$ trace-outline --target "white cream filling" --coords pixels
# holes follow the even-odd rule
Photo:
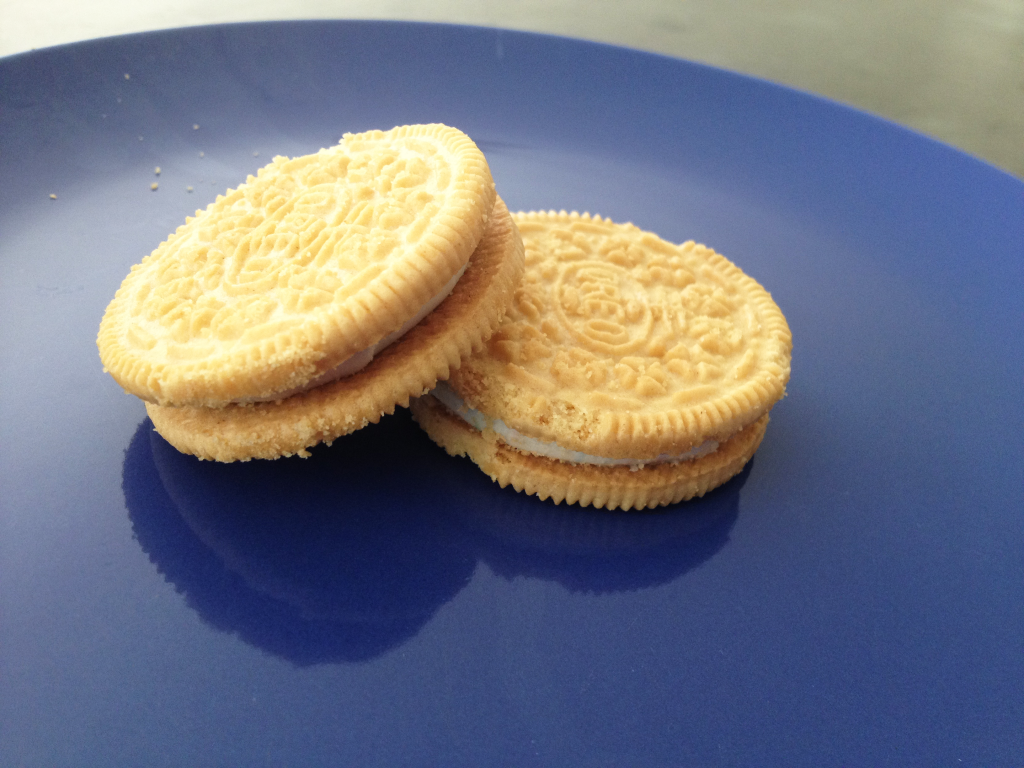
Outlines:
[[[430,393],[449,410],[478,431],[491,429],[508,445],[518,450],[540,456],[571,463],[601,466],[627,466],[635,470],[650,465],[681,462],[700,458],[717,450],[719,442],[708,440],[696,447],[678,454],[662,454],[653,459],[611,458],[596,456],[564,448],[556,443],[545,441],[525,435],[509,427],[501,419],[494,419],[477,410],[471,408],[444,382],[440,382]]]
[[[424,304],[416,314],[398,329],[372,345],[345,359],[341,363],[301,386],[264,398],[254,398],[237,402],[264,402],[280,400],[324,385],[357,373],[371,363],[375,356],[400,338],[437,307],[451,292],[468,267],[468,262],[433,296]]]

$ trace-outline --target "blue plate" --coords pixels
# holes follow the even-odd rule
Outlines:
[[[578,41],[487,29],[392,23],[302,22],[196,28],[87,42],[0,60],[0,763],[6,765],[807,765],[1010,765],[1024,750],[1024,183],[948,147],[825,100],[688,62]],[[443,455],[402,412],[304,459],[217,466],[178,454],[153,433],[140,402],[123,394],[101,368],[93,341],[101,314],[126,272],[192,212],[278,154],[309,153],[353,131],[433,120],[457,125],[480,143],[511,209],[578,209],[632,222],[672,240],[698,239],[727,255],[770,290],[790,321],[795,341],[793,378],[757,456],[744,473],[707,497],[657,513],[626,515],[559,507],[499,489],[467,462]]]

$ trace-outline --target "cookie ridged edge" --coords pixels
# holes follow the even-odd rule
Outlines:
[[[179,363],[153,362],[134,356],[123,341],[132,316],[126,305],[134,295],[128,284],[134,274],[150,262],[191,224],[183,225],[130,272],[106,310],[96,339],[104,369],[128,392],[150,402],[166,405],[197,405],[220,408],[234,401],[265,398],[300,387],[385,336],[417,313],[424,302],[437,292],[465,263],[483,235],[496,195],[490,170],[483,153],[465,133],[441,124],[399,126],[388,131],[375,130],[359,134],[346,134],[342,141],[397,139],[413,137],[436,138],[447,152],[461,160],[463,173],[453,180],[449,199],[458,199],[458,211],[446,206],[446,212],[432,227],[434,236],[419,249],[379,275],[331,312],[310,312],[310,318],[300,326],[211,359]],[[219,197],[211,207],[240,194],[237,188]]]
[[[582,412],[556,413],[547,424],[540,424],[530,415],[529,406],[519,395],[523,385],[506,377],[497,382],[491,373],[478,370],[471,358],[452,377],[450,384],[469,406],[486,414],[529,436],[558,444],[567,449],[604,457],[648,459],[663,454],[682,453],[710,439],[721,441],[763,416],[784,396],[791,369],[792,335],[784,315],[769,293],[755,280],[721,254],[692,241],[677,245],[658,238],[664,244],[674,249],[703,248],[710,267],[729,280],[742,283],[760,320],[766,344],[765,357],[756,376],[739,387],[715,398],[651,413]],[[595,214],[550,210],[513,213],[516,223],[535,221],[542,223],[594,222],[632,230],[643,235],[658,236],[630,224],[621,224]]]
[[[234,405],[219,409],[195,407],[168,407],[147,403],[147,411],[158,432],[179,450],[204,459],[227,462],[309,455],[309,448],[321,442],[327,443],[372,423],[434,387],[437,381],[446,379],[465,357],[481,348],[500,323],[524,270],[523,246],[516,227],[503,202],[498,197],[485,235],[472,257],[466,271],[446,300],[397,342],[386,349],[363,370],[351,376],[278,402]]]
[[[636,510],[660,507],[698,497],[721,485],[740,472],[758,449],[765,433],[769,418],[766,413],[720,445],[716,451],[699,459],[671,464],[650,465],[634,470],[627,466],[609,467],[568,463],[525,453],[508,446],[492,431],[478,432],[433,397],[428,394],[410,403],[413,417],[430,438],[452,456],[468,458],[502,488],[512,485],[516,491],[537,496],[542,500],[608,509]]]

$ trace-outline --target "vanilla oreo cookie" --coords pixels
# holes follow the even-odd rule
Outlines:
[[[702,495],[739,472],[761,444],[771,407],[784,395],[789,376],[792,340],[786,319],[767,291],[724,257],[693,241],[676,246],[631,225],[585,215],[548,212],[515,215],[526,249],[526,272],[506,318],[481,352],[466,360],[445,385],[412,403],[414,417],[433,439],[452,454],[468,456],[499,484],[559,502],[623,509],[655,507]]]
[[[483,236],[495,202],[494,184],[484,155],[463,132],[441,125],[421,125],[346,135],[337,146],[294,159],[280,157],[189,220],[151,254],[134,266],[105,312],[97,340],[103,365],[125,390],[157,405],[219,408],[230,404],[276,400],[353,372],[447,295]]]

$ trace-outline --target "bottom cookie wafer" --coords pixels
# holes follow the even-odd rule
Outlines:
[[[755,453],[763,438],[770,417],[766,414],[724,442],[713,453],[691,461],[650,465],[634,470],[626,466],[607,467],[563,462],[521,452],[508,446],[492,431],[479,432],[430,395],[413,400],[410,405],[414,418],[433,440],[453,456],[466,456],[503,488],[511,484],[515,490],[555,501],[611,509],[642,509],[668,505],[703,495],[738,474]]]

